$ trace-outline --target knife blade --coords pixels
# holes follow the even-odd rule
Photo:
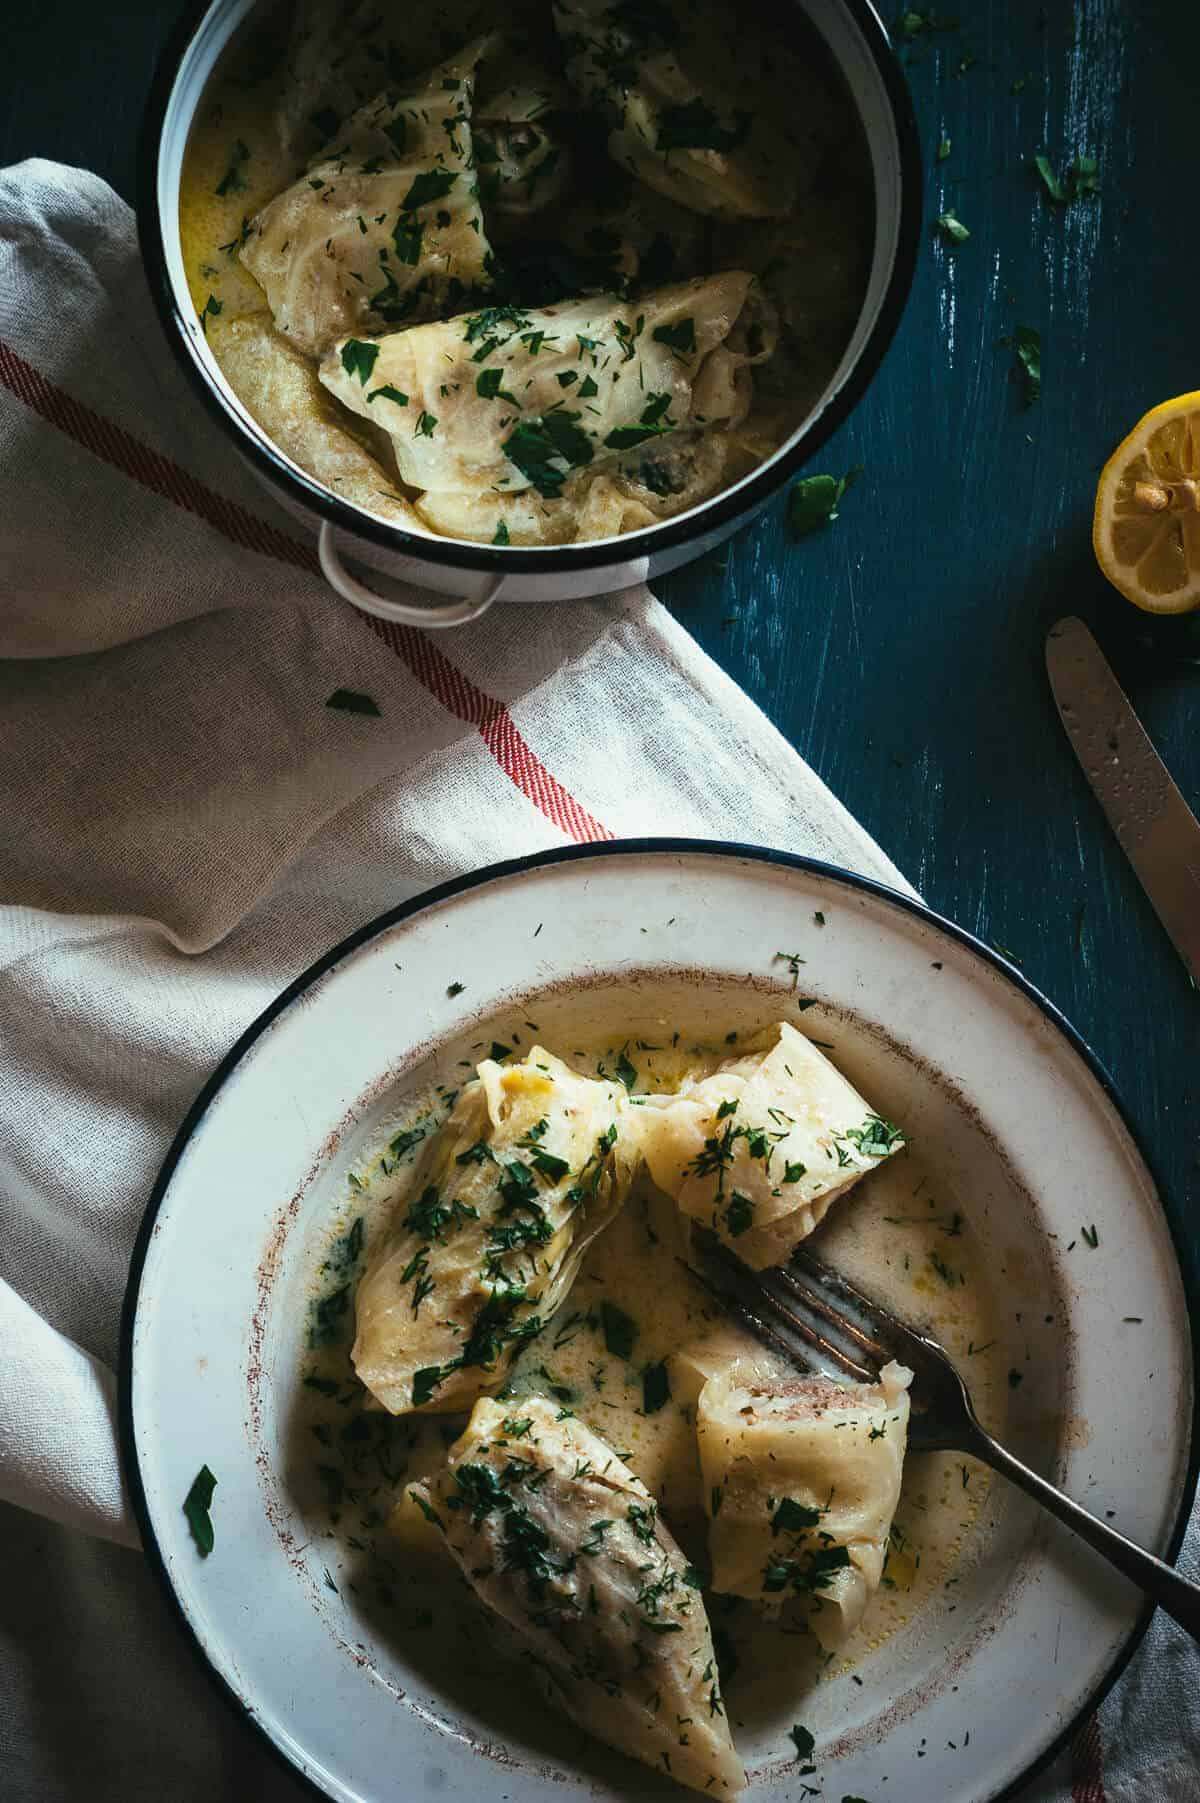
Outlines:
[[[1132,867],[1193,980],[1200,987],[1200,824],[1167,770],[1087,626],[1076,617],[1066,617],[1050,628],[1046,643],[1046,665],[1053,694],[1064,727],[1086,777]]]

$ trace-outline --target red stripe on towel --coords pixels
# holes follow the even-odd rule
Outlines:
[[[1103,1776],[1101,1735],[1097,1716],[1093,1713],[1080,1730],[1072,1746],[1072,1803],[1107,1803]]]
[[[213,491],[190,475],[187,471],[57,387],[0,340],[0,382],[33,411],[83,447],[162,498],[202,519],[238,547],[266,555],[312,574],[320,574],[315,551]]]
[[[321,575],[316,551],[207,487],[186,470],[66,393],[0,339],[0,382],[24,405],[94,455],[160,497],[198,517],[237,547],[264,555],[315,576]],[[479,731],[496,763],[519,791],[566,836],[579,842],[609,840],[616,836],[585,809],[539,760],[519,731],[504,704],[475,686],[422,631],[363,615],[370,626],[446,710]]]
[[[540,761],[518,729],[505,705],[476,687],[423,632],[366,615],[368,624],[402,659],[418,679],[451,714],[476,727],[499,767],[535,807],[568,837],[579,843],[612,840],[615,834],[588,812]]]

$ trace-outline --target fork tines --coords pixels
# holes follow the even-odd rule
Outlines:
[[[879,1368],[892,1354],[862,1324],[822,1295],[818,1281],[797,1270],[781,1267],[753,1273],[710,1232],[701,1229],[693,1234],[694,1272],[723,1305],[740,1318],[755,1335],[784,1356],[826,1374],[847,1375],[860,1382],[875,1383]]]

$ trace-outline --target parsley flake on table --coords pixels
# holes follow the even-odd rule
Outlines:
[[[843,497],[862,472],[862,465],[850,469],[840,480],[825,474],[802,479],[793,486],[788,504],[788,522],[795,538],[802,539],[839,518],[838,507]]]
[[[381,716],[381,710],[371,696],[339,687],[328,697],[324,705],[329,709],[376,717]]]
[[[936,227],[947,240],[955,244],[961,244],[971,237],[969,229],[958,218],[952,209],[947,209],[937,216]]]
[[[1041,181],[1045,194],[1053,205],[1069,205],[1084,197],[1099,193],[1099,171],[1097,159],[1077,155],[1060,180],[1045,153],[1033,156],[1032,166]]]
[[[809,1759],[815,1747],[815,1739],[811,1732],[799,1724],[794,1724],[789,1733],[796,1747],[798,1756],[802,1759]]]
[[[1042,370],[1041,363],[1041,335],[1037,329],[1026,326],[1017,326],[1013,336],[1013,345],[1023,377],[1024,397],[1026,406],[1030,406],[1040,398]]]
[[[207,1558],[213,1550],[215,1539],[210,1512],[213,1495],[217,1481],[207,1464],[202,1464],[190,1488],[182,1506],[194,1540],[201,1556]]]

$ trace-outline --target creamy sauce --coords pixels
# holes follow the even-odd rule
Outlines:
[[[705,1525],[693,1415],[671,1359],[681,1348],[728,1334],[728,1322],[681,1263],[680,1217],[670,1201],[645,1185],[590,1249],[567,1301],[539,1338],[524,1350],[504,1391],[518,1415],[523,1393],[550,1393],[613,1446],[660,1501],[663,1517],[691,1560],[705,1561]],[[355,1169],[314,1284],[311,1339],[288,1481],[316,1536],[330,1535],[360,1599],[372,1593],[384,1627],[411,1648],[410,1630],[432,1625],[427,1570],[445,1556],[410,1508],[397,1537],[386,1524],[405,1483],[435,1468],[467,1417],[390,1419],[371,1405],[349,1366],[353,1282],[368,1245],[407,1193],[413,1153],[385,1176],[377,1157]],[[825,1259],[902,1316],[929,1327],[966,1375],[980,1419],[999,1436],[1004,1433],[1009,1379],[996,1330],[996,1298],[970,1224],[969,1211],[911,1147],[873,1172],[834,1208],[811,1242]],[[990,1473],[958,1454],[922,1454],[908,1461],[882,1584],[857,1632],[837,1655],[826,1654],[794,1613],[768,1624],[748,1601],[706,1594],[735,1727],[772,1716],[814,1683],[845,1673],[920,1615],[957,1578],[956,1569],[989,1494]],[[637,1092],[674,1088],[699,1059],[728,1055],[728,1047],[628,1050],[638,1072]],[[599,1310],[607,1299],[637,1326],[632,1355],[624,1359],[607,1350]],[[392,1133],[445,1117],[453,1094],[442,1090],[422,1096]],[[673,1395],[647,1414],[642,1374],[665,1360]],[[619,1052],[560,1053],[587,1075],[612,1074]],[[460,1606],[477,1619],[468,1595]]]
[[[685,277],[742,268],[757,276],[779,320],[778,349],[753,371],[754,397],[748,416],[730,432],[664,435],[648,489],[644,463],[620,465],[621,498],[596,513],[594,531],[583,500],[592,472],[572,509],[534,508],[534,523],[514,523],[512,542],[549,542],[632,529],[679,511],[736,480],[780,445],[821,397],[846,346],[864,292],[873,227],[869,168],[858,120],[820,41],[796,19],[783,42],[757,35],[717,8],[713,60],[737,65],[754,103],[739,119],[774,112],[808,132],[820,116],[817,147],[805,152],[801,191],[792,213],[776,219],[720,220],[661,200],[605,156],[602,135],[587,156],[576,145],[572,178],[562,198],[526,221],[484,214],[499,257],[524,254],[525,243],[586,251],[587,240],[606,244],[617,274],[649,260],[648,245],[666,240],[674,265],[649,281],[632,274],[633,294]],[[361,506],[413,528],[492,539],[471,519],[430,506],[424,521],[409,505],[420,497],[399,475],[394,444],[373,417],[360,419],[316,386],[265,366],[265,351],[278,342],[263,291],[238,259],[259,210],[294,183],[315,153],[311,136],[286,136],[279,119],[298,77],[288,35],[290,8],[277,7],[233,42],[209,85],[190,134],[180,188],[180,236],[190,293],[214,355],[248,409],[301,467]],[[475,35],[496,27],[554,47],[547,0],[501,5],[498,0],[452,0],[437,10],[438,32],[401,21],[398,28],[408,41],[405,73],[428,66]],[[567,295],[520,292],[520,305],[544,306]],[[779,103],[788,91],[800,95],[793,113]],[[248,320],[267,335],[246,339]],[[302,358],[300,372],[316,369],[315,358]],[[666,206],[666,231],[654,209]],[[573,101],[557,117],[580,110]]]

